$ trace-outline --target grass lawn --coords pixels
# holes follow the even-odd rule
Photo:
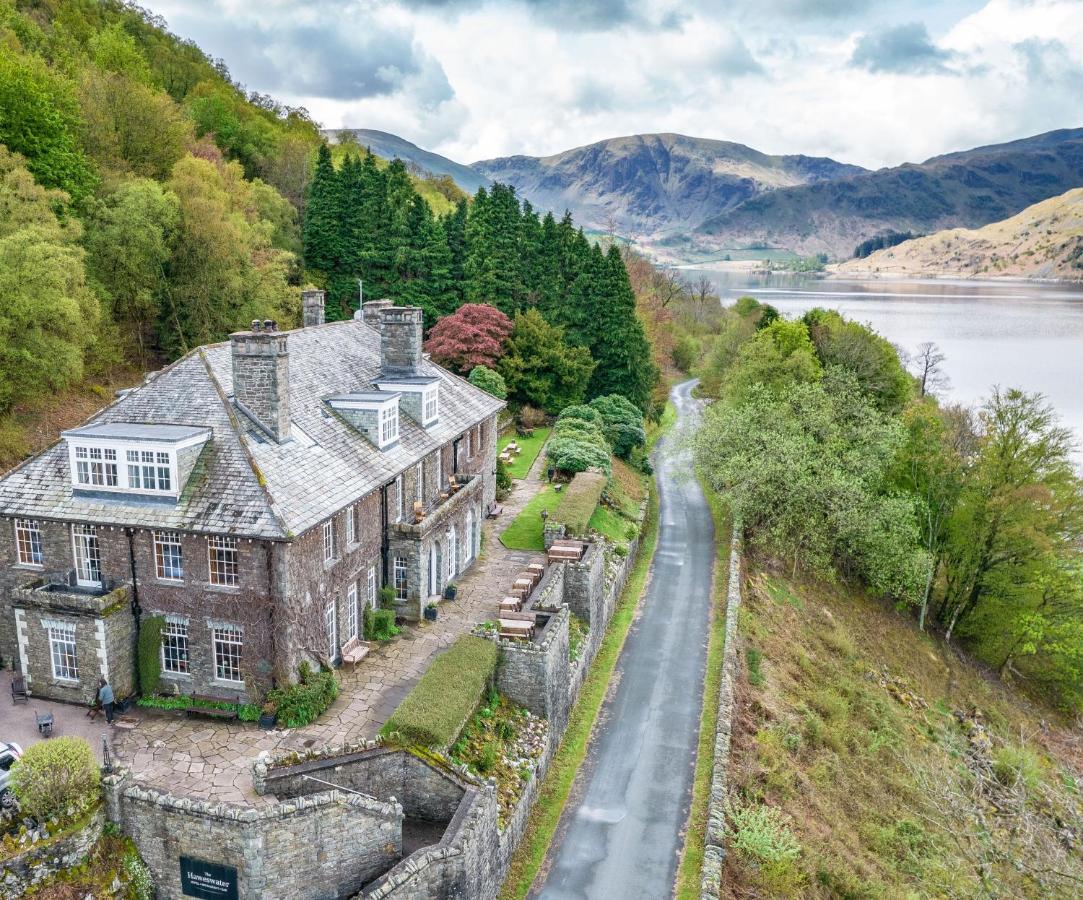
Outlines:
[[[611,677],[643,592],[657,540],[658,526],[658,507],[657,492],[652,490],[641,549],[597,655],[585,679],[579,699],[572,711],[567,729],[540,788],[538,799],[530,814],[526,832],[512,860],[500,896],[501,900],[518,900],[526,896],[545,858],[577,772],[585,757],[591,732],[608,689]]]
[[[615,543],[626,543],[629,539],[629,528],[632,523],[616,512],[600,504],[595,509],[589,520],[589,527],[593,530],[604,535]]]
[[[558,493],[550,486],[546,487],[532,498],[500,536],[501,542],[507,549],[544,551],[542,509],[553,512],[563,495]]]
[[[731,524],[727,509],[717,494],[709,489],[701,479],[700,483],[710,506],[715,525],[716,551],[712,589],[713,598],[703,703],[691,805],[685,836],[685,843],[679,868],[675,896],[679,900],[697,900],[701,892],[701,872],[704,853],[709,795],[713,773],[714,749],[717,728],[718,704],[724,646],[731,532]]]
[[[498,453],[503,452],[506,446],[513,441],[517,442],[521,449],[520,454],[506,467],[510,478],[520,480],[525,478],[550,433],[551,429],[547,427],[534,428],[533,436],[526,438],[517,437],[514,433],[498,441]]]

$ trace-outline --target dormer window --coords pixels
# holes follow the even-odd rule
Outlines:
[[[424,394],[423,409],[423,422],[428,423],[437,420],[439,415],[438,397],[439,399],[438,387],[435,386],[430,389],[426,390]]]
[[[394,391],[402,395],[402,408],[412,419],[423,427],[428,429],[439,420],[439,389],[441,378],[433,376],[416,376],[414,377],[383,378],[375,382],[381,391]]]
[[[389,405],[380,410],[380,441],[381,445],[389,444],[398,439],[399,433],[399,429],[398,410],[397,405]]]
[[[174,497],[179,494],[203,446],[211,435],[210,429],[205,427],[122,423],[107,423],[66,431],[63,435],[68,445],[73,489],[87,491],[126,492]]]

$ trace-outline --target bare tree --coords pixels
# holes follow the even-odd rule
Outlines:
[[[661,308],[667,308],[676,300],[685,295],[687,289],[687,285],[683,277],[674,269],[656,268],[652,286]]]
[[[943,369],[943,364],[946,358],[935,342],[923,342],[918,347],[916,352],[909,360],[910,369],[919,382],[921,396],[936,395],[950,388],[950,381]]]

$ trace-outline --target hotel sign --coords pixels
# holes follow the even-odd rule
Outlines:
[[[238,873],[235,867],[204,861],[184,856],[180,856],[181,887],[183,896],[198,898],[202,900],[238,900]]]

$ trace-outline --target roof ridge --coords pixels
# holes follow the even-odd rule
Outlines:
[[[202,346],[196,349],[212,385],[221,401],[231,428],[235,435],[267,505],[270,513],[283,536],[292,538],[292,534],[279,511],[277,505],[267,486],[266,480],[248,447],[244,434],[239,426],[235,411],[215,375]]]

